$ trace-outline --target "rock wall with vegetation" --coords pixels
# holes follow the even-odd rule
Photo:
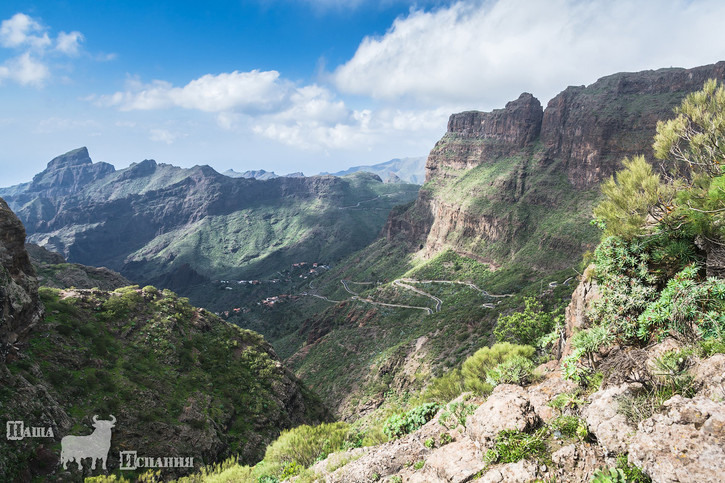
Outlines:
[[[35,271],[24,248],[25,238],[25,230],[22,224],[4,201],[0,197],[0,364],[4,361],[8,354],[15,351],[15,344],[21,338],[41,319],[43,312],[37,293],[38,284]]]

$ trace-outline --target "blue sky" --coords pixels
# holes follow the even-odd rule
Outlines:
[[[88,146],[93,160],[112,162],[118,169],[146,158],[179,165],[209,164],[219,170],[268,169],[279,173],[333,171],[353,165],[378,163],[394,157],[425,155],[444,132],[448,115],[459,110],[500,108],[526,90],[545,103],[568,85],[588,84],[609,73],[675,66],[690,67],[725,60],[724,2],[709,0],[578,1],[574,0],[487,0],[439,1],[367,0],[123,1],[3,1],[0,12],[0,187],[31,179],[52,157],[80,146]]]

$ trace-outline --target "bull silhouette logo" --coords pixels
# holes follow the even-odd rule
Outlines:
[[[91,469],[95,470],[97,458],[102,460],[102,468],[106,470],[106,462],[111,442],[111,428],[115,426],[116,418],[111,414],[111,420],[99,420],[96,414],[92,419],[95,430],[92,434],[84,436],[75,436],[71,435],[63,437],[61,441],[61,462],[63,469],[67,469],[67,462],[74,461],[78,464],[78,469],[82,470],[82,460],[86,458],[91,458]]]

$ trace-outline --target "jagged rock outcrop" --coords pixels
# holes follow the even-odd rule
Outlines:
[[[579,283],[573,293],[570,302],[566,308],[565,315],[564,330],[554,350],[554,355],[558,360],[570,354],[572,350],[571,345],[571,338],[575,331],[586,329],[591,325],[587,313],[592,307],[593,302],[599,299],[600,295],[597,283],[594,277],[594,265],[590,265],[584,272]]]
[[[633,73],[620,73],[601,78],[590,86],[570,87],[548,102],[544,115],[541,131],[541,140],[546,147],[548,158],[558,158],[563,160],[568,180],[579,189],[586,189],[594,186],[611,175],[621,167],[620,161],[624,156],[645,155],[648,159],[653,160],[651,145],[657,121],[672,117],[672,110],[687,93],[701,89],[706,80],[712,78],[725,79],[725,61],[715,64],[689,69],[663,69]]]
[[[0,196],[6,196],[9,204],[13,209],[17,210],[34,199],[40,200],[35,205],[34,209],[43,211],[42,200],[75,194],[81,190],[87,185],[114,172],[115,168],[110,164],[102,162],[93,163],[85,146],[56,157],[49,162],[45,170],[34,176],[33,180],[19,193],[8,196],[12,191],[5,193],[6,189],[0,189]]]
[[[23,336],[42,318],[43,308],[39,300],[37,291],[38,285],[36,275],[24,246],[25,242],[25,231],[21,222],[10,209],[4,200],[0,198],[0,363],[4,362],[14,343]]]
[[[619,399],[623,397],[631,397],[644,389],[638,384],[625,384],[618,386],[614,386],[594,393],[590,399],[590,403],[583,411],[583,417],[586,421],[589,429],[596,437],[599,444],[607,454],[617,454],[626,452],[634,433],[635,429],[618,410]]]
[[[431,151],[426,163],[426,182],[444,175],[444,168],[467,169],[515,153],[538,138],[541,128],[543,111],[539,100],[529,93],[523,93],[517,100],[507,103],[504,109],[495,110],[491,112],[469,111],[451,115],[448,122],[447,132]]]
[[[530,401],[526,389],[515,385],[500,385],[495,388],[493,392],[482,405],[477,408],[466,428],[466,434],[471,438],[477,441],[485,447],[491,447],[497,434],[503,430],[516,430],[524,432],[530,432],[541,424],[541,420]]]

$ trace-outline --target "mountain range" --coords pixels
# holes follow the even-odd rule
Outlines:
[[[661,172],[672,172],[653,158],[652,141],[659,122],[674,117],[674,108],[709,79],[725,80],[725,61],[702,67],[613,74],[586,86],[568,87],[545,105],[528,92],[492,112],[469,111],[450,115],[446,132],[427,156],[423,185],[388,182],[368,168],[337,176],[247,178],[222,175],[205,165],[184,169],[147,160],[119,171],[107,163],[93,163],[84,147],[57,157],[30,182],[0,190],[10,208],[0,203],[0,292],[8,302],[2,305],[0,405],[17,408],[14,418],[37,416],[66,432],[79,429],[94,412],[121,414],[133,427],[120,433],[125,444],[151,444],[138,433],[145,422],[159,429],[165,440],[153,449],[173,451],[166,441],[183,441],[183,451],[198,450],[209,463],[238,452],[242,466],[231,460],[199,476],[200,481],[380,481],[529,481],[538,479],[591,480],[600,466],[615,466],[632,481],[675,481],[693,473],[705,481],[722,470],[723,394],[717,393],[725,364],[723,338],[685,343],[675,330],[653,329],[634,342],[619,330],[647,308],[650,318],[690,320],[670,306],[687,303],[714,325],[725,306],[725,287],[716,279],[699,278],[695,264],[703,257],[689,233],[674,233],[675,240],[643,242],[606,241],[591,222],[593,208],[602,198],[601,183],[620,171],[623,158],[641,155]],[[55,271],[67,266],[62,260],[109,268],[146,287],[72,289]],[[30,442],[13,451],[0,446],[0,462],[27,479],[55,472],[54,447]],[[376,164],[376,170],[415,170],[419,159]],[[60,258],[33,247],[35,268],[24,246],[25,230],[29,241],[60,253]],[[676,298],[679,292],[697,296],[700,284],[712,284],[697,304]],[[629,304],[639,283],[647,283],[645,302]],[[522,340],[534,323],[546,325],[545,332]],[[205,309],[196,308],[167,289],[179,290]],[[672,450],[670,432],[688,444]],[[84,395],[73,388],[91,384],[93,390]],[[308,426],[331,418],[341,420],[331,425]],[[28,464],[51,469],[27,473]],[[76,265],[90,279],[93,272]]]
[[[350,176],[280,177],[264,180],[229,177],[218,173],[207,165],[186,169],[148,159],[118,171],[105,162],[93,163],[86,148],[80,148],[55,158],[29,183],[0,190],[0,194],[17,213],[28,231],[29,240],[61,254],[71,262],[108,267],[139,283],[151,283],[173,289],[214,310],[227,306],[216,302],[220,295],[218,287],[212,288],[211,281],[229,279],[242,280],[279,278],[279,272],[298,262],[330,263],[366,245],[380,233],[391,207],[415,198],[418,187],[410,184],[385,184],[375,175],[360,172]]]

